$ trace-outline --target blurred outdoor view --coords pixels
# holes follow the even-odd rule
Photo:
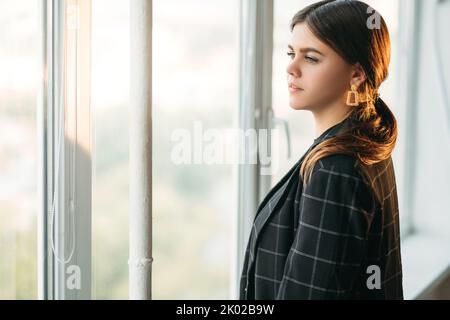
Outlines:
[[[37,299],[37,221],[38,203],[37,194],[37,147],[36,110],[38,83],[38,72],[40,67],[38,29],[38,8],[37,1],[16,1],[0,0],[0,126],[1,130],[0,139],[0,274],[0,299]]]

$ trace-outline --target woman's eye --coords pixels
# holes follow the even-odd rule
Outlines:
[[[317,63],[318,61],[319,60],[315,58],[310,56],[305,56],[305,60],[306,60],[311,63]],[[295,56],[295,53],[293,52],[287,52],[287,54],[292,60]]]
[[[319,61],[317,59],[309,56],[305,56],[305,59],[313,63],[317,63]]]

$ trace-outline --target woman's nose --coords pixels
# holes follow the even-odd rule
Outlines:
[[[301,74],[300,68],[297,66],[292,62],[291,62],[287,65],[286,70],[287,74],[292,76],[299,77]]]

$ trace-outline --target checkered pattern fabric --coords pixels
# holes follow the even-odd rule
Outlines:
[[[374,165],[362,167],[354,157],[343,155],[332,155],[319,160],[314,168],[310,182],[305,188],[299,176],[299,168],[305,156],[320,142],[333,136],[349,124],[347,119],[326,131],[317,139],[303,156],[268,194],[258,208],[252,228],[245,255],[240,284],[240,299],[403,299],[398,203],[394,170],[391,158]]]

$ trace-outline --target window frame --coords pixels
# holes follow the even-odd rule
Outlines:
[[[76,19],[81,22],[75,40],[82,42],[83,50],[76,49],[75,54],[77,62],[76,69],[76,88],[71,98],[75,98],[75,105],[69,105],[65,100],[69,95],[65,93],[65,48],[66,8],[67,0],[40,0],[42,36],[41,60],[43,61],[43,81],[38,104],[39,138],[42,149],[40,157],[43,170],[39,180],[40,207],[38,241],[38,299],[55,300],[91,299],[91,183],[92,179],[90,151],[91,141],[91,114],[89,97],[90,77],[90,0],[76,0],[79,7]],[[66,128],[76,126],[75,145],[66,138]],[[75,212],[71,217],[69,202],[70,190],[75,195]],[[52,246],[57,251],[61,261],[69,256],[73,244],[73,254],[67,263],[60,262],[53,252]],[[75,125],[64,113],[76,113]],[[54,192],[55,194],[55,214],[52,218],[51,209]],[[64,131],[62,140],[58,141],[59,130]],[[68,284],[79,283],[80,287],[71,288]],[[57,171],[56,160],[59,159],[60,172]],[[58,142],[61,152],[58,159],[57,153]],[[71,245],[72,231],[75,241]],[[74,158],[69,157],[74,149]]]
[[[399,0],[399,31],[398,35],[399,49],[399,63],[398,68],[399,76],[398,80],[399,90],[399,100],[401,104],[400,109],[405,118],[405,131],[404,160],[402,164],[405,168],[402,184],[403,190],[403,200],[401,204],[402,210],[406,213],[405,217],[406,221],[402,224],[403,240],[417,231],[414,221],[414,211],[413,204],[416,176],[416,161],[417,151],[416,144],[417,140],[418,88],[418,68],[416,68],[419,57],[420,38],[419,36],[421,25],[420,15],[421,5],[419,0]]]
[[[274,5],[273,0],[260,1],[256,0],[240,0],[240,17],[239,26],[240,30],[239,103],[239,127],[242,131],[253,130],[267,129],[269,133],[272,128],[273,117],[272,100],[272,70]],[[234,298],[239,296],[239,283],[242,270],[246,246],[257,208],[264,195],[271,189],[271,175],[260,175],[262,167],[259,159],[256,164],[246,163],[238,165],[238,187],[237,238],[237,256],[233,273],[232,291],[236,294]],[[268,148],[269,154],[271,149],[271,138],[268,134]],[[260,150],[259,134],[256,149],[258,155]]]

